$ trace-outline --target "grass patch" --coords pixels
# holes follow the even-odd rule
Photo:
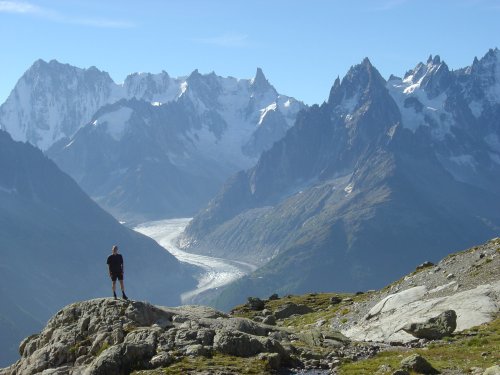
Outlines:
[[[290,327],[300,329],[315,323],[320,320],[325,320],[327,321],[340,315],[345,315],[351,311],[347,306],[355,302],[360,302],[369,297],[372,293],[364,293],[357,295],[349,293],[313,293],[301,295],[291,295],[285,296],[276,300],[265,300],[265,308],[273,313],[283,306],[288,303],[293,303],[299,305],[305,305],[311,308],[314,312],[298,316],[293,316],[283,320],[281,325],[285,327]],[[231,311],[233,316],[252,319],[256,316],[260,316],[260,311],[254,311],[249,309],[244,305],[239,305]],[[331,297],[339,297],[343,299],[349,298],[353,301],[344,301],[338,304],[331,304]]]
[[[326,311],[318,311],[307,314],[296,316],[291,317],[284,320],[283,325],[286,327],[292,326],[290,327],[301,328],[313,324],[320,320],[325,320],[327,321],[335,317],[338,311],[338,307],[334,307]]]
[[[69,352],[76,355],[80,347],[85,346],[90,346],[91,344],[90,338],[86,337],[85,338],[79,341],[75,342],[76,343],[69,348]]]
[[[127,325],[123,327],[123,331],[125,332],[125,335],[138,329],[139,328],[134,325],[130,324],[131,325]]]
[[[99,357],[104,351],[110,347],[110,345],[106,340],[101,346],[99,350],[97,351],[96,356],[97,357]]]
[[[450,340],[446,341],[431,343],[427,348],[412,350],[406,352],[390,351],[380,353],[372,359],[345,364],[340,367],[339,375],[354,375],[373,374],[383,365],[387,365],[391,366],[392,370],[387,372],[380,372],[380,375],[391,374],[394,370],[399,368],[399,364],[402,359],[410,354],[417,353],[424,357],[437,369],[441,371],[448,369],[468,373],[471,367],[477,367],[485,369],[494,365],[500,362],[500,317],[492,322],[455,335]]]
[[[183,358],[182,360],[162,369],[136,371],[131,374],[136,375],[155,375],[194,374],[200,371],[208,373],[216,373],[218,372],[250,375],[257,374],[267,375],[273,374],[268,367],[267,361],[256,359],[258,358],[243,358],[217,354],[211,358],[199,357],[192,358],[188,357]]]
[[[305,315],[311,315],[310,317],[306,319],[302,324],[307,324],[312,323],[319,319],[325,314],[328,315],[336,308],[330,308],[331,304],[331,297],[336,296],[343,298],[349,297],[353,298],[353,294],[321,293],[311,293],[313,294],[295,295],[291,295],[285,296],[276,300],[265,300],[265,309],[274,312],[286,304],[291,303],[299,305],[305,305],[313,309],[313,313]],[[232,310],[232,316],[252,319],[256,316],[260,315],[260,311],[254,311],[249,309],[244,305],[239,305]],[[295,320],[293,318],[285,320],[290,323]],[[316,312],[317,320],[310,314],[315,314]],[[290,324],[297,326],[298,322]]]

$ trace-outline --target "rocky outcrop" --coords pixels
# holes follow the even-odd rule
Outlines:
[[[251,357],[264,354],[275,363],[287,363],[291,349],[285,349],[279,339],[289,341],[288,336],[285,332],[242,318],[232,318],[211,308],[198,306],[185,306],[177,308],[166,308],[154,306],[144,302],[107,299],[95,299],[70,305],[57,313],[48,323],[43,331],[24,340],[19,347],[21,359],[9,368],[0,371],[2,375],[27,375],[40,373],[83,374],[88,375],[127,374],[134,370],[164,367],[185,357],[210,356],[217,353],[241,357]]]
[[[250,373],[270,374],[285,367],[325,370],[335,374],[357,361],[368,359],[382,352],[394,352],[397,357],[388,353],[375,360],[402,357],[379,366],[373,373],[400,375],[415,373],[429,374],[438,373],[429,362],[439,365],[439,371],[447,375],[458,375],[453,359],[458,353],[472,355],[485,366],[472,368],[467,361],[467,374],[496,374],[497,367],[486,368],[495,364],[494,347],[487,347],[497,340],[499,289],[500,238],[486,244],[449,256],[437,264],[424,267],[381,290],[352,294],[316,293],[263,300],[256,311],[251,304],[243,304],[234,308],[229,315],[205,306],[160,307],[143,302],[106,299],[96,299],[68,305],[51,319],[43,331],[22,341],[19,347],[21,359],[9,368],[0,370],[0,375],[38,374],[47,375],[73,375],[128,374],[137,370],[153,370],[153,374],[167,367],[172,373],[229,374],[245,373],[249,364],[262,366]],[[455,333],[468,327],[486,322],[490,324]],[[454,334],[450,340],[428,341],[438,339],[444,335]],[[449,274],[454,274],[454,281],[468,287],[461,287],[449,281]],[[216,369],[207,370],[206,365],[220,361]],[[348,327],[342,334],[338,329],[339,324]],[[444,367],[443,354],[451,364]],[[417,355],[425,353],[427,360]],[[363,339],[353,340],[356,334]],[[413,335],[424,338],[417,341]]]
[[[500,239],[496,238],[482,245],[449,256],[440,261],[437,265],[425,267],[405,277],[367,298],[361,303],[353,305],[349,313],[342,317],[350,322],[357,322],[357,324],[341,324],[340,319],[332,320],[332,326],[342,331],[349,339],[383,342],[407,342],[415,340],[415,335],[406,332],[412,331],[412,327],[424,327],[427,322],[448,310],[454,310],[456,314],[456,332],[491,321],[500,309],[500,283],[499,279],[500,259]],[[443,330],[450,334],[454,325],[451,321],[449,327]],[[434,333],[426,338],[436,339],[438,334]]]

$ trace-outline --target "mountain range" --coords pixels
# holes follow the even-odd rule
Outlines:
[[[499,235],[500,224],[500,51],[495,48],[466,68],[453,71],[436,55],[400,77],[392,76],[386,81],[368,59],[352,67],[343,79],[336,79],[326,102],[309,107],[292,98],[277,93],[259,68],[254,78],[246,80],[194,72],[187,77],[171,78],[166,74],[132,74],[120,85],[96,68],[82,69],[56,62],[37,61],[19,81],[6,102],[0,106],[0,126],[14,137],[0,131],[0,208],[2,255],[1,296],[5,302],[0,313],[1,330],[9,338],[3,352],[13,354],[13,342],[41,325],[55,308],[75,298],[88,298],[109,293],[103,259],[115,242],[122,246],[126,261],[138,267],[127,271],[131,295],[176,305],[180,293],[194,284],[188,270],[155,243],[123,227],[89,198],[87,194],[113,215],[130,223],[197,213],[179,243],[185,250],[259,264],[260,269],[227,287],[204,297],[223,310],[243,301],[246,296],[339,290],[354,291],[377,288],[406,273],[423,260],[436,260],[450,252]]]
[[[15,140],[27,141],[40,148],[64,171],[74,178],[83,189],[102,206],[121,220],[138,222],[153,219],[194,215],[211,198],[222,185],[225,179],[238,170],[253,166],[262,152],[270,147],[294,124],[296,114],[306,106],[295,99],[279,94],[258,68],[254,79],[223,78],[214,73],[202,75],[196,70],[186,77],[172,78],[165,71],[158,74],[140,73],[129,75],[122,84],[116,84],[107,74],[94,67],[82,69],[54,61],[38,60],[20,79],[6,101],[0,108],[0,127],[10,133]]]
[[[364,290],[382,286],[409,271],[413,265],[426,260],[436,260],[455,248],[465,247],[498,235],[500,224],[500,50],[494,49],[468,67],[453,71],[436,55],[419,64],[402,78],[392,76],[386,81],[368,59],[350,69],[345,78],[335,80],[327,102],[300,112],[294,127],[269,150],[264,152],[255,167],[233,175],[206,208],[197,215],[186,229],[181,245],[189,251],[259,263],[261,268],[220,292],[216,306],[226,308],[242,301],[245,295],[265,296],[275,292],[288,293],[333,290]]]
[[[40,329],[56,311],[74,299],[82,299],[110,295],[111,287],[105,259],[111,252],[111,246],[117,244],[125,260],[125,286],[129,295],[135,298],[153,300],[163,304],[180,304],[180,293],[196,285],[188,269],[152,240],[123,226],[91,200],[71,178],[65,174],[38,149],[26,143],[13,141],[7,133],[0,130],[0,236],[1,259],[0,264],[0,332],[0,365],[6,365],[19,357],[17,348],[20,339]]]

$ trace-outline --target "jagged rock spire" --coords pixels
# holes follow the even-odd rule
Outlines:
[[[256,91],[264,91],[269,89],[273,89],[274,91],[274,88],[269,82],[265,76],[262,69],[259,66],[256,71],[256,73],[254,77],[251,81],[251,87]]]

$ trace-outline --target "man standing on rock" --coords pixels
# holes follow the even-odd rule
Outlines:
[[[121,254],[118,254],[118,246],[114,245],[112,248],[112,254],[107,259],[107,263],[109,272],[112,282],[112,287],[113,295],[115,299],[117,298],[115,288],[116,290],[116,280],[119,279],[123,299],[128,300],[128,298],[125,293],[123,278],[124,270],[123,258]]]

